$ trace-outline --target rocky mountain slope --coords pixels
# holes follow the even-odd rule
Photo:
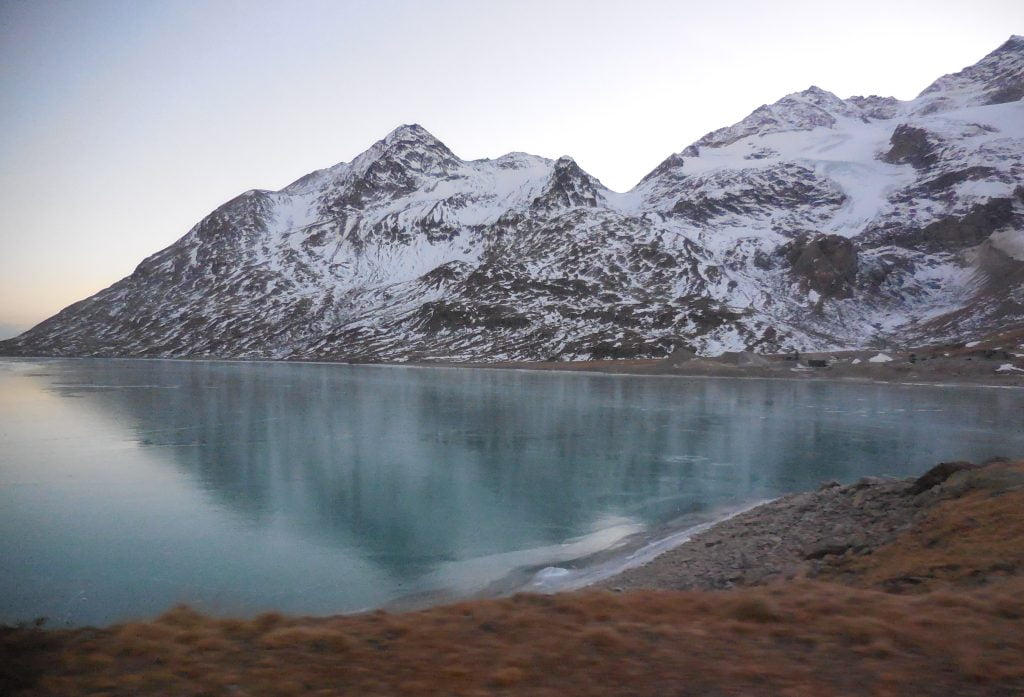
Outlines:
[[[1024,321],[1024,39],[1016,35],[975,65],[939,79],[908,103],[877,96],[843,99],[815,86],[759,108],[735,125],[712,132],[666,160],[627,193],[612,192],[566,156],[555,160],[514,152],[493,160],[464,161],[420,126],[401,126],[353,160],[308,175],[279,191],[251,190],[222,205],[171,246],[144,260],[133,274],[9,341],[0,342],[0,353],[22,355],[215,356],[366,361],[587,359],[662,356],[681,344],[708,355],[727,350],[812,350],[964,340]]]

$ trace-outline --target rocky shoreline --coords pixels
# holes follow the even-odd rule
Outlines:
[[[722,590],[792,579],[832,577],[853,559],[867,556],[890,544],[924,519],[938,503],[956,497],[974,485],[988,468],[961,462],[939,464],[917,479],[889,479],[869,477],[844,486],[834,481],[823,483],[818,490],[787,495],[725,520],[645,564],[599,582],[592,587],[620,592],[644,589],[679,590]],[[880,589],[898,591],[915,581],[894,577]]]

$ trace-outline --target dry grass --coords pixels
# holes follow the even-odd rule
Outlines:
[[[949,484],[963,488],[962,496],[939,503],[931,510],[925,520],[893,542],[869,556],[847,559],[821,576],[856,586],[896,592],[920,592],[981,586],[998,580],[1017,576],[1024,572],[1024,462],[993,463],[981,470],[954,475]]]
[[[1017,575],[1024,549],[1024,489],[981,486],[935,508],[928,520],[892,545],[835,573],[861,587],[809,580],[721,593],[651,591],[620,595],[598,592],[467,602],[409,614],[372,613],[360,616],[306,619],[269,613],[247,621],[212,619],[179,607],[150,622],[132,623],[103,629],[48,632],[25,630],[0,633],[0,693],[42,695],[494,695],[830,695],[1024,695],[1024,577]],[[922,576],[927,594],[894,594],[876,590],[901,576]]]
[[[46,641],[31,644],[33,632],[3,637],[4,662],[32,655],[39,680],[24,695],[151,695],[484,694],[690,694],[801,695],[846,694],[894,695],[1007,694],[1024,689],[1024,580],[1014,578],[969,592],[902,596],[811,581],[725,593],[646,592],[624,595],[592,592],[559,596],[528,596],[458,604],[400,616],[383,613],[323,619],[215,620],[178,608],[151,622],[126,624],[105,629],[44,633]]]

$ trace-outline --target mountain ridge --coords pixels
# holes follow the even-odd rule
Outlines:
[[[515,152],[493,159],[463,160],[419,124],[402,124],[353,159],[306,175],[277,191],[249,190],[219,207],[172,245],[143,260],[131,275],[0,345],[0,353],[22,355],[184,356],[381,361],[432,360],[547,360],[658,357],[682,346],[707,354],[730,350],[819,350],[968,339],[1024,318],[1024,41],[1016,35],[974,65],[934,81],[915,100],[857,96],[844,100],[818,86],[790,94],[670,155],[628,192],[613,192],[566,155],[556,160]]]

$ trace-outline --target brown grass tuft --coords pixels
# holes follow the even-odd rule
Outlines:
[[[776,605],[766,598],[760,597],[749,597],[742,599],[731,608],[731,614],[735,619],[745,622],[768,623],[781,621],[782,617]]]
[[[203,616],[191,608],[185,605],[180,605],[173,608],[157,618],[156,622],[173,627],[184,628],[192,627],[200,625],[207,621]]]
[[[581,643],[606,651],[617,651],[625,649],[629,645],[629,641],[618,631],[612,628],[599,626],[597,627],[588,627],[584,628],[580,631],[579,638]]]
[[[288,649],[309,650],[319,652],[345,653],[352,649],[352,643],[344,634],[324,627],[299,625],[283,627],[269,631],[259,639],[258,645],[264,648],[275,649]]]
[[[285,618],[282,614],[275,612],[267,612],[259,615],[250,622],[250,626],[260,633],[266,632],[279,626],[285,622]]]
[[[526,673],[522,668],[512,666],[498,669],[490,675],[490,682],[496,686],[501,687],[509,687],[523,682],[526,677]]]

